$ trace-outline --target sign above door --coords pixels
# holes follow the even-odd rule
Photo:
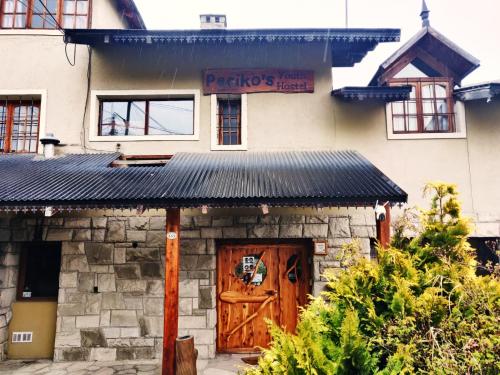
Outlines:
[[[214,94],[236,94],[266,92],[289,93],[310,93],[314,92],[314,72],[310,70],[269,69],[268,69],[208,69],[203,72],[203,89],[205,95]]]

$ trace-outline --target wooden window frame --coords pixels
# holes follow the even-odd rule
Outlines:
[[[394,114],[393,107],[393,103],[391,103],[392,129],[393,134],[411,134],[456,133],[454,104],[453,95],[453,78],[414,78],[416,79],[399,78],[389,80],[389,86],[400,86],[407,85],[415,87],[415,96],[417,127],[417,131],[412,131],[408,130],[408,126],[409,114],[406,113],[406,104],[408,100],[399,102],[403,104],[403,114]],[[449,126],[447,130],[425,130],[424,125],[424,117],[433,116],[438,124],[437,120],[439,116],[447,117]],[[427,85],[433,85],[434,89],[433,97],[429,99],[422,97],[422,88]],[[446,100],[447,106],[447,113],[439,113],[437,109],[437,99]],[[435,85],[441,85],[446,87],[446,97],[440,98],[436,97]],[[433,113],[424,113],[423,107],[424,100],[432,100],[434,109]],[[404,122],[405,130],[394,130],[395,118],[403,118]]]
[[[51,30],[57,29],[57,26],[52,18],[41,5],[36,3],[43,0],[15,0],[14,7],[14,13],[8,13],[8,15],[14,15],[18,14],[15,10],[18,2],[28,5],[25,14],[25,25],[22,27],[15,27],[15,17],[13,20],[13,25],[9,27],[4,27],[3,22],[5,14],[4,9],[7,0],[0,0],[0,30],[16,29]],[[88,5],[87,14],[78,14],[76,4],[75,5],[75,14],[66,14],[64,12],[64,4],[65,0],[57,0],[57,11],[54,17],[62,28],[64,17],[66,15],[75,16],[72,28],[75,28],[77,16],[86,16],[87,20],[86,29],[91,27],[92,4],[92,0],[88,0]],[[33,15],[43,15],[44,23],[48,27],[33,27]],[[37,9],[35,10],[35,5]]]
[[[2,149],[0,149],[0,154],[13,153],[38,153],[38,149],[40,133],[41,123],[41,100],[28,100],[25,99],[21,100],[0,100],[1,105],[6,105],[7,108],[5,120],[5,134],[0,133],[0,134],[4,139],[4,145]],[[19,104],[38,108],[37,129],[35,150],[23,151],[13,151],[11,147],[12,145],[12,137],[14,121],[14,107]],[[33,121],[33,118],[30,120]]]
[[[242,146],[242,101],[241,96],[238,98],[234,97],[217,97],[217,141],[219,146]],[[224,135],[229,135],[229,140],[231,140],[232,134],[236,133],[237,143],[224,143]],[[238,110],[235,116],[231,114],[232,103],[238,102]],[[221,103],[227,102],[229,106],[228,109],[228,113],[224,114],[221,110]],[[231,120],[233,120],[236,119],[237,123],[236,127],[231,126]],[[229,126],[224,126],[224,120],[229,120]]]
[[[99,99],[99,110],[97,126],[97,132],[99,137],[144,137],[167,136],[173,136],[170,134],[149,134],[149,110],[151,102],[172,101],[191,101],[193,104],[193,111],[192,134],[173,134],[175,136],[192,136],[196,135],[196,121],[195,117],[196,105],[196,97],[185,97],[163,98],[142,98],[128,97],[126,98],[121,98],[117,99],[109,98],[103,98]],[[127,103],[129,102],[145,102],[145,107],[144,134],[140,135],[130,135],[126,134],[114,136],[115,135],[102,135],[102,129],[103,107],[104,103]]]

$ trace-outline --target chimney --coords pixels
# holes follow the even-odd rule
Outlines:
[[[200,15],[200,28],[205,30],[210,29],[226,29],[227,27],[227,20],[226,15],[216,14],[202,14],[204,15]]]
[[[40,139],[40,141],[44,147],[44,157],[47,159],[53,158],[55,155],[55,146],[59,144],[60,140],[55,137],[53,133],[47,133],[45,136]]]

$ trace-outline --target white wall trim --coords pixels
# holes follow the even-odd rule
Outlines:
[[[465,110],[464,102],[456,101],[454,106],[455,110],[455,123],[456,131],[452,133],[430,133],[396,134],[393,132],[392,113],[392,108],[391,103],[386,103],[386,113],[387,135],[388,140],[406,140],[429,139],[463,139],[467,137]]]
[[[90,96],[90,114],[89,137],[89,142],[115,142],[148,141],[195,141],[199,140],[200,134],[200,90],[196,89],[191,90],[179,89],[173,89],[171,90],[92,90]],[[185,97],[193,98],[194,102],[193,135],[155,135],[133,136],[98,136],[99,110],[99,99],[121,99],[129,97],[144,99],[157,99],[169,97]]]
[[[63,38],[63,34],[59,30],[35,29],[0,29],[0,35],[17,36],[55,36]]]
[[[36,98],[40,100],[40,108],[39,131],[39,139],[46,135],[47,109],[47,90],[41,89],[10,89],[8,90],[0,89],[0,97],[5,98],[15,97],[28,98]],[[38,154],[43,154],[43,147],[39,140],[38,148]],[[57,137],[57,133],[55,136]]]
[[[248,148],[248,113],[247,94],[241,94],[241,145],[218,145],[217,128],[217,102],[218,94],[211,94],[211,110],[210,114],[211,118],[211,151],[246,151]]]

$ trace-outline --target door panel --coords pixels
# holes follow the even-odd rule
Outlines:
[[[270,337],[265,319],[269,319],[291,331],[295,331],[298,306],[305,304],[308,291],[309,277],[307,257],[307,248],[303,245],[296,244],[250,245],[228,245],[219,246],[218,253],[218,277],[217,292],[218,326],[217,347],[219,351],[234,352],[247,352],[256,351],[260,347],[267,347]],[[296,272],[299,268],[298,277],[291,282],[288,273]],[[293,257],[291,272],[288,262]]]

